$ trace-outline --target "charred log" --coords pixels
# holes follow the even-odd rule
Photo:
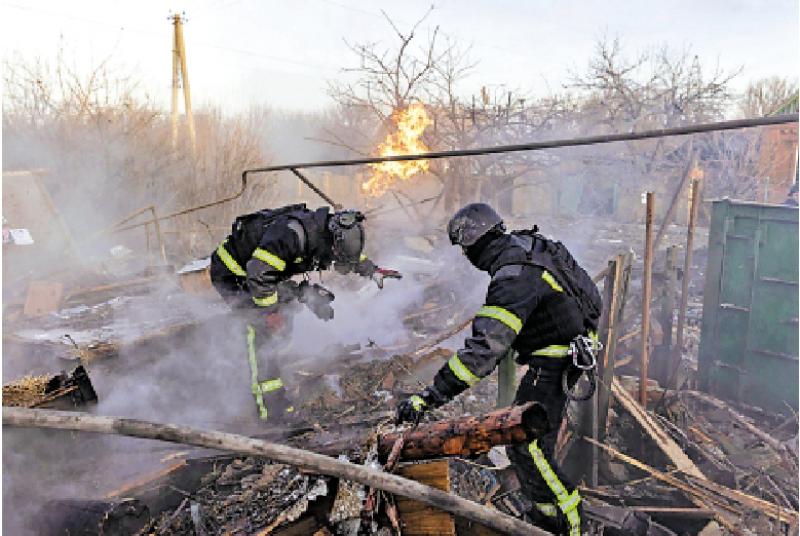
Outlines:
[[[494,446],[528,442],[550,431],[545,410],[540,404],[530,403],[492,412],[482,416],[469,416],[428,424],[420,425],[407,431],[385,434],[379,438],[378,447],[379,454],[386,459],[397,441],[402,438],[403,442],[400,459],[405,460],[417,460],[448,456],[473,457],[489,451]]]

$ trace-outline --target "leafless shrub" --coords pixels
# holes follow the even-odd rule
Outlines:
[[[149,96],[141,90],[135,75],[106,59],[86,72],[70,66],[61,55],[53,66],[38,59],[28,60],[15,56],[5,62],[4,77],[6,96],[3,118],[4,168],[48,168],[47,186],[68,224],[77,235],[90,236],[142,207],[154,205],[161,215],[228,196],[237,191],[242,170],[265,160],[256,128],[266,119],[263,111],[237,117],[224,117],[218,110],[198,111],[195,116],[198,127],[197,151],[193,151],[185,139],[181,139],[173,146],[169,114],[158,108]],[[181,230],[168,234],[170,252],[179,255],[200,253],[185,245],[199,232],[209,234],[197,220],[227,223],[234,213],[268,201],[270,182],[263,180],[254,184],[238,202],[207,209],[194,216],[163,223],[164,230]]]

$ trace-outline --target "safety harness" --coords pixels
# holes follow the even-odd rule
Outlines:
[[[551,345],[532,352],[530,356],[562,359],[571,358],[571,367],[566,367],[562,373],[562,387],[566,396],[573,401],[585,401],[590,399],[596,390],[596,376],[597,353],[603,349],[595,331],[601,308],[601,299],[596,287],[589,276],[577,263],[563,244],[547,239],[538,233],[538,227],[534,226],[531,230],[513,231],[512,235],[520,239],[527,254],[527,260],[511,260],[492,268],[495,272],[506,265],[529,265],[543,270],[542,278],[556,292],[563,293],[574,301],[583,316],[585,333],[577,336],[567,345]],[[589,384],[587,392],[581,395],[575,395],[569,387],[569,375],[576,370],[581,374],[586,374]],[[534,251],[534,243],[537,239],[545,243],[545,251],[539,252]]]

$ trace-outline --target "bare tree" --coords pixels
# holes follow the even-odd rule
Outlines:
[[[160,214],[229,196],[237,190],[242,169],[264,160],[256,125],[266,119],[263,115],[225,118],[217,111],[199,110],[196,115],[200,128],[197,153],[183,139],[173,148],[169,115],[158,108],[140,88],[135,75],[107,59],[85,72],[73,68],[60,56],[54,66],[37,59],[26,60],[18,56],[6,60],[4,72],[6,95],[3,119],[4,168],[50,168],[50,173],[45,178],[50,193],[70,226],[80,235],[92,235],[142,207],[154,205]],[[256,206],[268,196],[269,183],[261,182],[261,188],[251,189],[239,204]],[[220,205],[199,215],[207,220],[228,219],[231,211],[242,207]],[[180,230],[195,233],[196,220],[165,223],[164,228],[177,225]],[[170,233],[170,238],[182,240],[180,234]],[[171,252],[186,252],[182,245]]]
[[[798,86],[797,81],[779,77],[771,77],[757,80],[750,83],[745,90],[738,105],[739,111],[742,117],[762,117],[776,112],[783,106],[793,99],[796,101],[798,97]]]
[[[345,71],[358,77],[355,83],[330,85],[330,93],[337,104],[345,123],[344,128],[330,129],[324,135],[325,141],[360,154],[369,154],[392,126],[390,119],[393,112],[404,109],[413,102],[423,102],[433,124],[423,133],[422,140],[430,150],[446,150],[529,140],[537,131],[546,127],[553,114],[547,113],[548,103],[531,104],[531,100],[520,94],[504,88],[492,89],[484,87],[479,96],[463,95],[459,86],[476,65],[469,59],[469,49],[460,48],[454,41],[439,36],[438,27],[429,34],[426,41],[418,48],[418,30],[425,18],[420,19],[409,32],[403,32],[386,16],[396,38],[393,47],[383,48],[375,43],[350,45],[361,66]],[[503,211],[510,212],[515,179],[526,174],[537,161],[537,156],[517,154],[493,157],[462,158],[430,162],[429,172],[440,181],[442,188],[437,204],[443,198],[446,211],[451,212],[456,206],[477,198],[499,202]]]
[[[707,71],[698,57],[688,49],[674,51],[664,46],[639,53],[631,57],[626,55],[619,39],[604,38],[599,41],[585,72],[572,75],[571,89],[577,90],[582,102],[575,112],[575,122],[582,134],[672,127],[681,125],[722,119],[732,102],[731,82],[742,70],[727,72],[717,67]],[[580,151],[594,168],[602,168],[604,164],[611,165],[622,187],[643,190],[652,184],[677,183],[685,169],[686,164],[696,153],[702,161],[722,161],[732,150],[750,147],[744,152],[752,157],[752,141],[723,135],[641,141],[617,144]],[[726,161],[725,172],[711,173],[707,181],[728,181],[729,185],[741,180],[747,182],[752,174],[746,157],[733,167],[731,161]],[[713,184],[710,190],[722,190],[722,184]]]

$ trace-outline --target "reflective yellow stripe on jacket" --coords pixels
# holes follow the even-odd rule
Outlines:
[[[473,373],[465,366],[456,353],[455,352],[448,362],[448,365],[450,369],[458,379],[470,386],[471,386],[478,382],[481,379]]]
[[[566,357],[569,353],[569,345],[551,345],[544,348],[534,351],[531,355],[540,357],[561,358]]]
[[[495,319],[501,322],[511,329],[518,335],[523,325],[519,317],[506,309],[495,306],[484,306],[476,313],[476,317],[481,316]]]
[[[562,358],[569,355],[570,345],[551,345],[535,351],[530,354],[534,356],[556,358]],[[598,347],[596,343],[598,342],[598,336],[596,332],[589,332],[588,336],[591,338],[594,344],[594,350],[597,351]]]
[[[272,266],[279,271],[284,271],[286,267],[286,262],[282,259],[268,251],[261,248],[256,248],[253,253],[252,257],[262,261]]]
[[[224,240],[217,248],[216,252],[218,256],[229,270],[234,274],[241,277],[246,277],[246,271],[242,268],[225,247],[227,240]]]

